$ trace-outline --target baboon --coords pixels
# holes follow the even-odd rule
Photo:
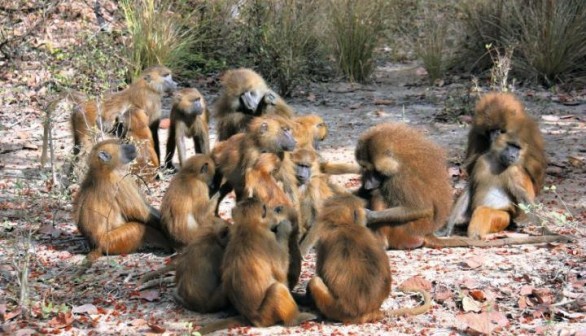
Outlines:
[[[253,168],[262,153],[271,153],[278,154],[281,161],[284,152],[295,150],[296,143],[291,130],[290,123],[285,119],[281,117],[272,115],[255,118],[250,124],[246,134],[237,134],[225,141],[219,143],[212,149],[212,156],[217,167],[214,181],[219,184],[223,176],[227,181],[220,189],[220,196],[219,201],[221,201],[225,195],[233,189],[236,194],[237,200],[242,200],[245,192],[245,178],[248,171]]]
[[[387,225],[383,223],[370,226],[386,248],[401,249],[411,249],[423,246],[426,238],[434,239],[433,232],[444,225],[452,204],[452,189],[447,171],[445,154],[442,148],[423,137],[421,133],[404,124],[394,123],[386,123],[373,127],[360,136],[355,153],[357,161],[362,168],[362,187],[357,191],[357,195],[367,200],[367,207],[372,210],[394,209],[397,213],[397,220],[389,222],[404,222],[404,225]],[[413,213],[425,214],[421,218],[413,219]],[[404,217],[410,219],[405,221]]]
[[[161,202],[161,218],[164,228],[168,234],[176,243],[180,247],[184,246],[190,243],[197,234],[200,228],[209,224],[212,220],[217,203],[218,196],[213,197],[210,201],[209,192],[211,184],[212,185],[215,172],[215,164],[209,155],[199,154],[188,159],[173,178]]]
[[[254,197],[271,207],[279,205],[285,205],[292,206],[293,204],[282,189],[278,182],[274,177],[274,173],[280,168],[281,160],[277,154],[269,153],[261,153],[258,158],[251,168],[246,171],[244,185],[246,197]]]
[[[197,89],[193,88],[187,88],[177,91],[174,96],[173,104],[170,116],[170,124],[168,138],[166,146],[165,168],[170,169],[174,169],[172,161],[176,145],[178,152],[180,166],[182,166],[187,158],[184,138],[189,137],[193,139],[195,149],[196,153],[209,154],[210,152],[208,125],[209,116],[206,101]]]
[[[464,224],[469,221],[468,234],[469,238],[482,238],[488,234],[504,230],[521,212],[517,205],[521,203],[532,204],[543,184],[545,170],[547,165],[545,156],[543,138],[536,122],[525,113],[523,106],[512,94],[500,93],[490,93],[481,98],[477,105],[472,127],[469,133],[466,164],[470,179],[468,186],[458,200],[450,216],[446,230],[449,236],[455,224]]]
[[[275,215],[275,220],[279,226],[277,233],[277,239],[282,248],[288,253],[289,259],[289,266],[287,276],[287,281],[289,289],[292,290],[297,285],[301,271],[301,266],[302,256],[299,247],[299,224],[297,212],[294,207],[283,205],[273,207],[273,211]]]
[[[160,213],[146,202],[133,180],[124,174],[122,167],[134,159],[137,155],[136,146],[129,144],[120,144],[117,139],[103,141],[95,145],[88,157],[89,169],[82,183],[74,202],[74,216],[79,230],[88,240],[92,249],[87,258],[90,265],[96,259],[104,254],[124,254],[134,252],[145,243],[150,243],[156,246],[170,248],[170,243],[161,230]]]
[[[306,255],[310,247],[307,243],[303,244],[303,239],[308,232],[314,225],[316,219],[323,202],[330,197],[339,194],[347,193],[347,191],[340,187],[329,181],[329,176],[322,173],[319,168],[319,156],[315,151],[308,149],[298,149],[292,155],[292,160],[295,165],[299,193],[300,211],[300,227],[302,246],[301,251],[302,255]]]
[[[148,117],[148,123],[153,137],[154,147],[159,162],[160,160],[158,130],[161,113],[161,99],[164,94],[175,90],[177,86],[172,78],[171,71],[163,66],[154,66],[144,70],[140,76],[130,85],[126,89],[108,96],[101,102],[90,100],[83,102],[81,108],[74,110],[71,117],[71,123],[74,140],[74,155],[78,155],[81,150],[88,150],[92,147],[94,128],[110,133],[115,132],[115,120],[130,108],[142,110]]]
[[[322,141],[324,141],[328,134],[328,128],[324,121],[319,115],[310,115],[298,116],[293,119],[294,125],[293,130],[293,134],[298,144],[297,148],[301,149],[310,148],[315,150],[319,150],[319,146]]]
[[[221,141],[228,139],[232,135],[246,131],[248,125],[254,117],[264,114],[276,114],[288,118],[292,117],[293,114],[290,108],[278,95],[269,88],[262,77],[251,69],[240,68],[227,71],[222,78],[223,91],[215,104],[215,115],[217,118],[217,127],[218,139]]]
[[[317,225],[319,233],[319,241],[317,247],[316,275],[308,283],[307,291],[321,313],[329,319],[346,323],[362,323],[378,321],[385,316],[412,315],[424,313],[430,309],[430,294],[423,290],[418,290],[424,295],[425,303],[420,307],[384,312],[380,310],[382,303],[390,294],[392,281],[388,259],[385,251],[371,231],[366,228],[366,219],[363,200],[349,194],[341,196],[335,196],[325,201]]]
[[[176,286],[173,296],[182,305],[188,309],[202,313],[211,313],[227,307],[229,304],[221,283],[221,265],[225,248],[229,239],[229,224],[219,217],[214,217],[209,224],[200,228],[193,236],[191,243],[183,249],[166,265],[142,276],[139,282],[140,290],[149,288],[153,285],[153,279],[169,272],[175,271],[174,281]],[[154,282],[155,285],[159,285],[163,282],[169,282],[169,277]]]
[[[175,277],[176,287],[175,298],[186,308],[196,312],[205,313],[215,312],[227,307],[229,303],[224,291],[221,281],[221,266],[226,246],[229,240],[229,226],[225,221],[219,218],[213,218],[211,225],[200,228],[192,237],[191,242],[178,257],[174,262],[176,271]]]
[[[243,317],[255,327],[268,327],[280,322],[288,326],[297,325],[304,321],[315,319],[314,314],[300,313],[287,285],[287,277],[289,266],[289,260],[288,251],[280,245],[279,238],[284,239],[291,232],[290,221],[277,222],[272,210],[256,199],[250,198],[239,202],[232,212],[232,217],[235,223],[231,228],[229,241],[224,256],[222,278],[223,285],[230,302]],[[231,319],[206,326],[199,331],[205,333],[239,323],[241,319]]]

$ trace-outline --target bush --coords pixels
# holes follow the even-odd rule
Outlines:
[[[284,96],[290,95],[293,89],[302,81],[309,71],[310,60],[320,58],[319,42],[316,32],[316,25],[320,22],[319,18],[322,1],[294,0],[252,0],[246,2],[241,12],[245,27],[247,45],[252,57],[248,62],[270,81],[277,84],[279,93]]]
[[[568,81],[584,81],[586,76],[586,3],[581,0],[565,0],[561,1],[541,0],[528,1],[524,0],[469,0],[464,6],[464,23],[466,35],[460,49],[459,64],[463,65],[465,70],[478,73],[489,69],[492,65],[490,57],[484,46],[491,45],[502,52],[506,49],[514,49],[512,72],[522,78],[538,81],[547,85]]]
[[[178,4],[172,0],[120,0],[120,6],[123,11],[129,35],[126,47],[127,55],[130,67],[130,77],[134,78],[145,68],[153,65],[162,64],[174,69],[181,68],[192,46],[197,40],[194,30],[183,24],[192,18],[194,10],[181,15],[171,10]]]
[[[350,81],[364,82],[369,78],[374,69],[374,50],[378,45],[379,39],[383,36],[386,20],[390,15],[392,2],[387,0],[356,1],[352,0],[329,0],[331,30],[330,34],[333,39],[334,55],[340,70]]]

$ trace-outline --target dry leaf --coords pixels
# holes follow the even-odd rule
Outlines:
[[[404,292],[409,292],[414,291],[418,289],[423,289],[429,291],[432,289],[432,283],[420,276],[414,276],[410,278],[401,283],[398,287],[398,289]]]
[[[533,289],[532,293],[537,299],[539,303],[544,304],[550,304],[554,302],[553,294],[550,289],[546,288],[539,288],[537,289]]]
[[[167,330],[166,329],[159,325],[152,323],[148,323],[148,325],[153,332],[156,333],[163,333]]]
[[[576,168],[582,168],[584,165],[584,161],[574,156],[568,156],[568,161],[570,165]]]
[[[462,298],[462,302],[463,310],[466,312],[480,312],[482,308],[482,303],[475,301],[472,297],[468,296],[464,296],[463,300]]]
[[[81,314],[86,313],[91,315],[98,314],[98,310],[95,305],[91,304],[83,304],[85,305],[77,306],[73,307],[71,311],[74,314]]]
[[[522,286],[519,293],[521,295],[530,295],[534,289],[534,287],[533,286],[525,285],[526,286]]]
[[[469,293],[469,294],[474,300],[482,302],[486,301],[486,297],[484,292],[481,290],[471,290]]]
[[[484,262],[484,258],[479,256],[472,256],[464,261],[464,263],[467,267],[471,269],[475,269],[481,266]]]
[[[451,298],[453,295],[452,291],[448,288],[444,286],[437,286],[434,295],[434,301],[441,303]]]
[[[148,290],[146,291],[141,291],[139,297],[148,301],[151,302],[159,298],[160,296],[160,294],[158,290]]]
[[[471,313],[456,315],[456,319],[467,326],[468,331],[479,334],[483,334],[487,335],[495,331],[499,328],[507,326],[509,322],[505,315],[503,313],[494,311],[496,312],[487,312],[479,314]]]
[[[374,101],[374,105],[390,105],[394,103],[394,101],[389,99],[377,99]]]
[[[58,329],[66,327],[72,324],[74,320],[74,318],[71,312],[63,313],[65,312],[59,312],[58,315],[48,322],[48,325],[54,328],[58,328]]]
[[[479,287],[479,285],[477,281],[473,279],[469,278],[465,278],[457,282],[457,283],[461,288],[474,289]]]

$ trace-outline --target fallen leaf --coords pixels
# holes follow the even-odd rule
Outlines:
[[[158,290],[148,290],[146,291],[141,291],[139,297],[148,301],[151,302],[159,298],[160,296],[160,294]]]
[[[91,315],[99,313],[98,312],[98,310],[95,305],[91,304],[84,304],[84,305],[72,307],[72,313],[75,314],[81,314],[86,313]]]
[[[534,287],[533,286],[525,285],[521,287],[519,294],[522,295],[530,295],[534,289]]]
[[[452,291],[448,288],[444,286],[437,286],[434,295],[434,301],[441,303],[451,298],[453,295]]]
[[[140,327],[148,324],[148,322],[146,320],[142,319],[136,319],[129,323],[129,325],[136,327]]]
[[[60,329],[68,326],[72,324],[74,320],[74,318],[71,312],[59,312],[57,316],[52,319],[48,322],[48,325],[54,328]]]
[[[464,261],[464,264],[470,269],[475,269],[481,266],[484,262],[484,258],[483,258],[479,256],[472,256]]]
[[[568,161],[570,164],[572,166],[576,168],[582,168],[584,165],[584,161],[579,158],[572,156],[568,156]]]
[[[3,314],[3,321],[8,321],[20,315],[22,311],[21,308],[16,308],[16,309],[10,312]]]
[[[170,125],[170,118],[164,118],[160,120],[159,128],[162,129],[168,129]]]
[[[429,291],[432,289],[432,283],[420,276],[413,276],[406,280],[401,283],[398,287],[398,289],[404,292],[408,292],[417,291],[415,290],[421,289]]]
[[[480,290],[471,290],[469,293],[469,294],[474,300],[482,302],[486,300],[486,297],[484,291]]]
[[[472,332],[480,334],[490,334],[500,328],[507,326],[509,322],[505,315],[503,313],[494,311],[496,312],[486,312],[478,314],[473,313],[461,314],[456,316],[456,319],[460,322],[466,325],[467,329]]]
[[[153,323],[148,323],[148,325],[153,332],[158,333],[163,333],[167,330],[161,326],[158,325]]]
[[[482,308],[482,304],[471,297],[469,296],[464,296],[463,300],[462,298],[462,302],[463,310],[466,312],[480,312]]]
[[[27,336],[36,335],[38,334],[36,330],[28,328],[24,328],[26,329],[20,329],[13,334],[16,336]]]
[[[527,308],[527,304],[526,297],[524,296],[520,296],[517,303],[519,308],[522,309],[523,309]]]
[[[457,283],[461,288],[474,289],[479,287],[479,285],[477,281],[473,279],[469,278],[465,278],[463,279],[458,281]]]
[[[553,303],[553,294],[550,289],[546,288],[538,288],[533,290],[531,294],[535,296],[540,304],[549,304]]]

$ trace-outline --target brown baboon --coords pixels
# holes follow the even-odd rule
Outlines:
[[[275,178],[273,174],[280,168],[281,160],[277,154],[269,153],[261,153],[258,158],[251,168],[246,171],[244,185],[246,197],[254,197],[271,207],[279,205],[285,205],[292,206],[293,204],[282,189],[278,182]]]
[[[311,148],[309,149],[319,150],[319,146],[322,141],[324,141],[328,134],[328,129],[324,121],[319,115],[310,115],[298,116],[293,119],[293,134],[298,144],[298,148],[300,149]]]
[[[381,210],[392,208],[397,211],[397,222],[403,221],[402,217],[410,217],[403,225],[388,225],[384,223],[369,225],[381,240],[386,248],[401,249],[413,249],[423,245],[427,236],[433,237],[433,232],[444,225],[452,204],[452,190],[447,171],[445,154],[443,150],[414,129],[400,123],[385,123],[371,128],[361,135],[355,152],[357,161],[362,168],[362,185],[356,194],[367,200],[368,209]],[[413,213],[431,214],[415,219],[411,218]]]
[[[250,123],[247,134],[236,134],[229,139],[218,144],[212,149],[212,156],[217,167],[216,172],[215,183],[219,183],[223,176],[227,181],[220,190],[220,202],[230,190],[234,189],[238,201],[244,198],[245,190],[246,174],[254,167],[262,153],[271,153],[278,154],[281,161],[284,152],[291,151],[295,148],[296,142],[293,137],[289,122],[284,118],[277,116],[264,116],[256,118]]]
[[[146,242],[166,248],[170,247],[170,243],[161,230],[160,213],[146,202],[131,178],[124,174],[121,168],[135,158],[137,154],[135,146],[130,144],[121,145],[118,140],[113,139],[100,142],[95,145],[88,157],[89,168],[74,202],[74,215],[80,232],[89,240],[92,249],[87,258],[90,264],[103,254],[124,254],[134,252]]]
[[[217,203],[217,196],[210,200],[209,193],[215,172],[215,164],[209,155],[199,154],[188,159],[180,169],[177,175],[173,177],[165,194],[161,202],[161,220],[166,231],[172,239],[176,242],[178,246],[184,246],[190,243],[201,227],[208,225],[212,220]]]
[[[277,222],[273,210],[264,205],[259,201],[251,198],[239,202],[232,212],[232,217],[235,223],[231,228],[229,241],[224,256],[222,278],[223,285],[230,302],[245,319],[254,326],[261,327],[268,327],[280,322],[288,326],[297,325],[304,321],[315,319],[314,315],[307,313],[300,313],[287,285],[287,277],[289,266],[289,258],[288,251],[281,245],[291,231],[291,222],[287,221]],[[200,333],[205,333],[230,326],[236,323],[242,323],[242,319],[237,318],[214,323],[201,329]]]
[[[158,130],[161,113],[161,99],[164,94],[176,89],[176,84],[173,80],[170,69],[163,66],[155,66],[147,69],[128,87],[122,91],[113,94],[107,97],[101,102],[90,100],[83,102],[81,108],[74,110],[71,117],[71,122],[74,139],[74,155],[79,154],[81,150],[88,150],[93,146],[92,134],[95,127],[109,133],[114,133],[117,119],[130,108],[141,110],[148,116],[148,123],[153,137],[154,147],[159,162],[160,160]]]
[[[366,219],[363,200],[349,194],[342,196],[335,196],[325,201],[317,224],[319,239],[317,247],[317,262],[316,275],[310,280],[307,290],[320,312],[330,319],[346,323],[362,323],[378,321],[384,317],[385,313],[390,316],[422,314],[431,308],[429,293],[423,290],[418,290],[424,295],[425,303],[419,307],[384,312],[380,310],[383,301],[389,296],[391,289],[391,274],[387,255],[372,232],[366,228]]]
[[[232,135],[246,131],[248,125],[254,117],[267,113],[280,115],[288,118],[293,115],[292,111],[284,101],[275,93],[269,88],[262,77],[251,69],[240,68],[227,71],[222,78],[223,91],[215,104],[215,114],[218,120],[217,127],[218,139],[221,141],[228,139]]]
[[[172,161],[176,146],[177,146],[180,165],[182,167],[187,157],[184,137],[189,137],[193,139],[195,149],[196,153],[209,154],[210,151],[208,127],[209,113],[205,99],[196,88],[186,88],[180,90],[175,93],[170,118],[170,124],[168,138],[166,146],[165,168],[170,169],[174,169]]]
[[[297,285],[301,271],[301,264],[302,258],[299,247],[299,224],[297,212],[293,207],[284,205],[285,206],[276,206],[272,208],[277,222],[279,226],[277,232],[277,239],[282,248],[286,250],[289,256],[289,266],[287,276],[287,281],[289,289],[292,290]]]
[[[543,184],[546,162],[543,138],[536,122],[525,113],[523,106],[512,94],[500,93],[490,93],[481,98],[477,105],[472,127],[469,134],[466,165],[470,178],[469,185],[457,202],[448,222],[447,233],[451,234],[454,225],[469,222],[467,235],[471,238],[482,238],[487,234],[504,230],[521,212],[517,205],[521,203],[532,204]]]
[[[323,202],[330,197],[339,194],[347,193],[347,191],[329,181],[329,176],[320,172],[319,166],[319,156],[315,151],[308,149],[298,149],[292,155],[292,160],[296,167],[296,175],[298,184],[300,208],[300,228],[302,245],[301,250],[302,255],[305,255],[311,247],[303,238],[307,235],[309,230],[313,227]]]

